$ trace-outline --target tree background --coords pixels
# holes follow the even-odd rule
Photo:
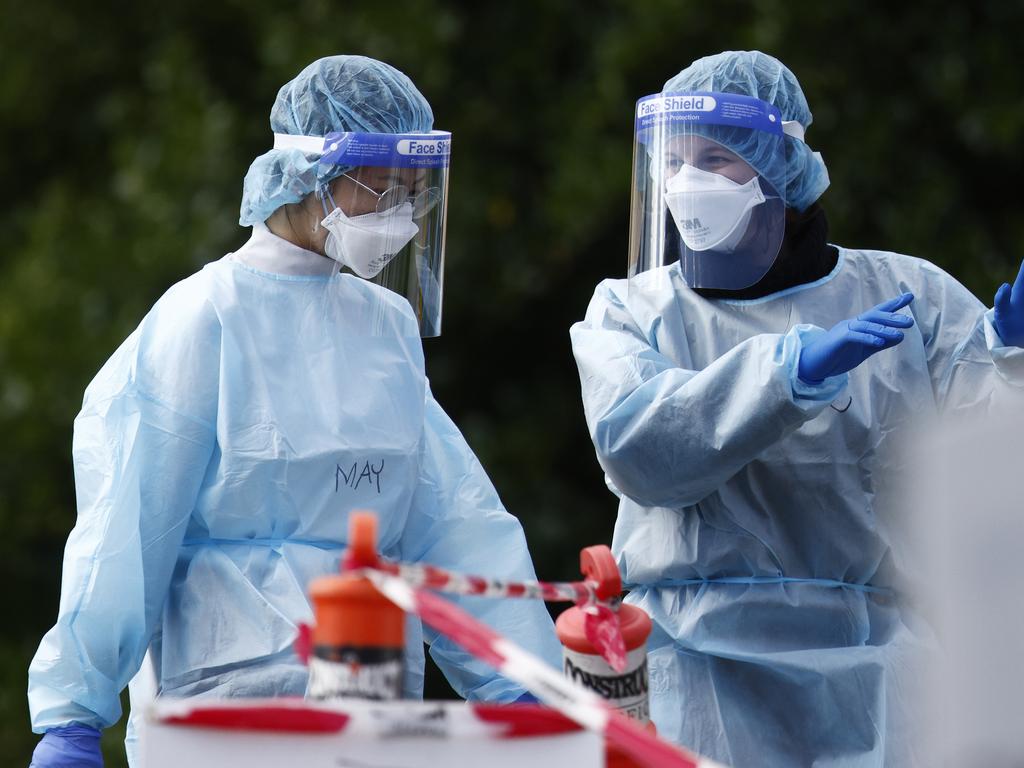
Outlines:
[[[354,52],[386,60],[410,75],[433,105],[437,126],[454,132],[443,337],[424,343],[433,390],[473,445],[511,511],[521,518],[542,577],[574,578],[581,546],[609,541],[617,504],[604,486],[584,424],[567,328],[582,316],[597,281],[625,273],[633,103],[699,56],[727,49],[761,49],[783,59],[801,80],[816,119],[806,138],[826,159],[834,183],[823,198],[834,243],[912,253],[941,264],[989,304],[996,285],[1015,276],[1024,232],[1013,184],[1021,177],[1024,104],[1020,58],[1024,3],[999,0],[947,4],[790,0],[595,0],[575,3],[400,0],[381,2],[184,0],[162,4],[0,0],[0,179],[0,583],[4,583],[0,644],[0,751],[5,765],[27,765],[32,747],[25,694],[27,663],[56,614],[63,544],[76,516],[70,454],[72,423],[88,380],[169,285],[244,243],[248,233],[237,225],[241,180],[252,159],[271,145],[268,112],[279,87],[314,58]],[[123,766],[119,727],[104,736],[108,766]],[[435,677],[430,691],[446,695]]]

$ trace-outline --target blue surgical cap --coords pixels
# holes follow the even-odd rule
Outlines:
[[[316,60],[280,89],[271,111],[270,123],[273,132],[296,135],[323,136],[332,131],[382,133],[426,132],[432,129],[433,115],[428,102],[406,75],[388,64],[363,56],[339,55]],[[283,204],[298,202],[315,190],[318,184],[328,182],[348,169],[343,166],[320,165],[318,155],[292,148],[271,150],[255,159],[244,178],[239,224],[246,227],[264,221]]]
[[[812,115],[796,76],[780,60],[758,51],[729,51],[699,59],[665,83],[663,92],[707,91],[739,94],[757,98],[778,108],[784,121],[796,121],[806,130],[812,123]],[[802,211],[816,201],[829,185],[828,172],[821,155],[812,151],[804,141],[789,136],[785,137],[785,167],[778,163],[765,163],[761,156],[766,153],[750,132],[736,132],[736,136],[743,135],[744,141],[731,141],[727,137],[723,142],[761,173],[780,191],[784,189],[787,206]]]

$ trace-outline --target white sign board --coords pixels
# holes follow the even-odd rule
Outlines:
[[[346,702],[334,704],[296,700],[220,700],[181,701],[159,700],[152,705],[140,735],[142,768],[219,768],[236,765],[255,768],[487,768],[603,768],[604,742],[600,735],[579,729],[554,711],[535,705],[493,706],[451,702]]]

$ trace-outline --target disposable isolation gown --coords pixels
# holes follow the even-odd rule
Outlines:
[[[258,224],[245,246],[169,289],[89,385],[75,426],[73,449],[79,516],[66,548],[59,618],[43,639],[30,668],[29,700],[35,732],[73,721],[102,728],[120,719],[119,693],[138,670],[149,647],[161,696],[251,697],[304,694],[308,674],[292,650],[297,624],[313,620],[305,590],[313,578],[338,571],[351,510],[376,510],[380,550],[387,556],[503,578],[530,579],[535,575],[519,521],[507,513],[468,444],[428,390],[418,326],[405,300],[353,275],[338,274],[336,263],[283,241]],[[409,621],[405,695],[422,696],[424,635],[435,658],[459,694],[472,699],[512,700],[523,690],[433,631]],[[476,616],[557,667],[561,654],[543,603],[477,599],[464,603]],[[378,331],[381,303],[389,304],[390,328]]]
[[[982,304],[948,274],[922,260],[896,254],[842,249],[833,272],[815,282],[753,300],[706,300],[686,286],[676,265],[648,273],[630,290],[623,279],[600,283],[584,320],[571,329],[588,426],[609,485],[621,499],[612,545],[631,592],[627,601],[648,611],[656,624],[649,646],[652,715],[661,735],[735,768],[813,766],[906,766],[916,764],[905,717],[913,717],[913,664],[932,644],[931,635],[898,593],[915,559],[897,489],[903,428],[944,409],[984,408],[996,390],[1024,386],[1024,350],[1003,347]],[[897,348],[875,355],[848,374],[809,387],[795,378],[801,341],[906,290],[917,297],[908,310],[917,321]]]

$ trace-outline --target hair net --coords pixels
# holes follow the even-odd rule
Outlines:
[[[806,129],[812,122],[812,116],[804,95],[795,75],[780,61],[759,51],[730,51],[698,59],[664,84],[663,92],[707,91],[739,94],[754,97],[773,105],[780,110],[784,121],[796,121]],[[787,205],[802,211],[819,198],[829,184],[828,172],[820,153],[813,152],[802,140],[786,136],[785,168],[769,160],[772,151],[757,142],[757,132],[720,128],[713,137],[740,155],[780,191],[784,189]]]
[[[333,131],[380,133],[426,132],[432,129],[433,115],[428,102],[406,75],[388,64],[363,56],[339,55],[316,60],[280,89],[271,111],[270,122],[274,133],[321,136]],[[320,166],[318,155],[292,148],[271,150],[255,159],[245,176],[239,223],[246,227],[264,221],[281,205],[297,202],[316,189],[317,183],[328,182],[348,169],[342,166]]]

